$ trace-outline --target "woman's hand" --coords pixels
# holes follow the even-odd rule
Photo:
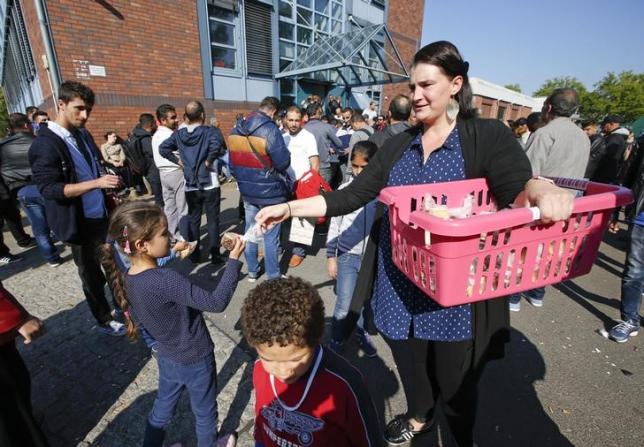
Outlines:
[[[29,316],[31,317],[21,325],[18,329],[19,334],[24,338],[24,344],[30,344],[34,340],[42,336],[45,332],[45,328],[41,320],[33,316]]]
[[[526,185],[524,193],[525,203],[519,205],[524,206],[536,206],[540,209],[542,223],[548,223],[564,220],[570,217],[572,213],[574,202],[574,195],[569,191],[546,181],[537,179],[531,179]]]
[[[327,261],[327,271],[330,277],[334,279],[337,279],[337,258],[333,257],[334,258],[328,258]]]
[[[236,239],[234,247],[230,251],[229,255],[229,259],[239,260],[239,259],[245,248],[245,242],[239,235]]]
[[[285,203],[274,205],[263,208],[256,214],[255,220],[260,226],[263,231],[267,231],[277,224],[282,222],[291,217],[289,206]]]

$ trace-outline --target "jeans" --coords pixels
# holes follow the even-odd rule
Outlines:
[[[344,342],[338,322],[346,318],[348,314],[362,260],[362,256],[356,254],[344,253],[337,257],[337,274],[336,291],[337,297],[333,315],[332,328],[332,339],[337,342]],[[357,324],[359,331],[363,331],[363,317],[361,313]]]
[[[31,224],[33,234],[35,238],[41,254],[47,262],[56,262],[59,258],[59,254],[51,238],[51,232],[46,217],[44,200],[35,185],[29,185],[18,190],[17,197],[25,213]]]
[[[275,279],[281,277],[279,262],[280,236],[281,224],[277,224],[264,234],[264,255],[265,267],[268,279]],[[258,248],[258,244],[247,242],[245,250],[245,256],[248,267],[248,272],[251,277],[258,277],[259,273]],[[264,206],[255,205],[244,200],[245,218],[245,231],[248,231],[255,223],[255,217],[259,211]]]
[[[190,221],[190,241],[200,241],[200,231],[202,213],[205,207],[208,235],[210,243],[210,255],[215,256],[219,255],[220,244],[219,231],[220,199],[220,188],[214,188],[209,190],[199,190],[186,192],[186,199],[188,206],[188,210]],[[200,253],[200,242],[198,243],[195,253]]]
[[[333,179],[333,173],[332,168],[329,164],[329,166],[320,166],[319,173],[328,184],[330,184],[332,179]]]
[[[516,303],[520,302],[522,294],[525,297],[539,300],[543,300],[545,293],[545,288],[543,287],[538,288],[519,293],[510,295],[508,300],[512,303]]]
[[[640,323],[640,308],[642,299],[644,276],[644,227],[639,225],[633,225],[630,232],[630,243],[626,259],[625,266],[622,278],[621,295],[621,319],[639,327]]]
[[[217,438],[218,411],[216,397],[217,389],[215,355],[211,354],[203,359],[191,364],[180,364],[160,355],[157,358],[159,370],[159,383],[158,390],[152,410],[149,415],[143,445],[145,447],[162,447],[166,428],[174,415],[178,401],[184,388],[188,390],[192,412],[195,417],[196,434],[198,447],[213,447]]]

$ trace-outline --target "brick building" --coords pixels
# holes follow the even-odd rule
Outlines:
[[[514,91],[479,78],[471,77],[470,82],[472,87],[474,107],[478,109],[480,116],[484,118],[495,118],[504,121],[511,120],[515,120],[522,117],[527,117],[532,111],[540,111],[543,103],[544,98],[534,98]]]
[[[275,95],[285,101],[297,103],[308,94],[317,93],[325,96],[332,93],[335,86],[321,85],[305,80],[275,80],[275,76],[318,40],[372,24],[386,23],[406,65],[419,47],[424,0],[176,0],[172,2],[112,0],[0,0],[0,30],[3,36],[0,45],[0,77],[9,111],[23,111],[28,105],[36,105],[53,115],[55,93],[62,80],[78,80],[92,87],[96,94],[96,105],[88,126],[97,138],[110,128],[125,136],[132,128],[141,112],[152,112],[162,103],[173,103],[179,110],[192,98],[203,100],[209,115],[215,112],[225,133],[231,128],[236,114],[251,111],[264,96]],[[354,88],[343,92],[347,102],[362,107],[370,99],[381,100],[383,86]],[[396,87],[386,86],[384,96],[392,97]]]

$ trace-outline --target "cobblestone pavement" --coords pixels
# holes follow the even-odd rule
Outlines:
[[[598,336],[597,329],[609,327],[618,316],[619,279],[622,272],[625,241],[608,235],[592,274],[548,289],[544,308],[535,310],[524,301],[522,311],[512,315],[513,333],[506,360],[489,363],[482,379],[476,434],[478,446],[644,446],[644,360],[640,335],[622,346]],[[25,260],[0,268],[0,278],[31,312],[44,320],[48,330],[46,336],[21,350],[32,375],[35,412],[53,446],[140,446],[146,418],[154,399],[157,381],[156,363],[143,343],[100,335],[92,329],[94,321],[83,298],[79,280],[68,249],[63,254],[67,262],[55,269],[43,264],[35,247],[24,252],[16,248],[12,237],[5,232],[5,242]],[[223,432],[238,430],[252,421],[253,397],[251,387],[253,353],[241,340],[238,317],[242,300],[252,286],[243,278],[226,313],[206,315],[215,345],[218,375],[220,422]],[[345,356],[363,372],[382,423],[407,408],[390,353],[380,337],[375,338],[380,353],[376,359],[365,358],[351,342]],[[331,316],[334,302],[333,284],[325,274],[325,254],[318,243],[301,266],[286,273],[301,276],[315,284],[325,301],[326,315]],[[167,445],[180,440],[187,446],[194,446],[194,421],[185,395],[168,432]],[[236,225],[237,192],[227,184],[222,195],[222,231]],[[175,267],[210,287],[219,272],[205,263],[195,268],[186,262]],[[413,444],[420,446],[451,445],[439,414],[439,430]],[[251,429],[241,436],[239,446],[252,446]]]

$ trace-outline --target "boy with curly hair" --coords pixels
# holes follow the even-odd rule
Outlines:
[[[382,445],[379,426],[374,406],[360,373],[343,358],[322,347],[320,343],[324,328],[324,305],[314,286],[298,277],[265,281],[251,291],[245,300],[242,310],[243,331],[248,343],[256,349],[259,357],[254,366],[253,381],[256,395],[255,416],[255,433],[256,447],[302,446],[311,447],[332,446],[337,447]]]

